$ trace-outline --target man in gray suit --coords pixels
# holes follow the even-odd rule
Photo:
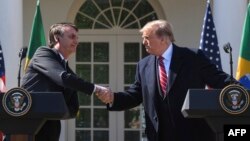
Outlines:
[[[143,43],[147,51],[150,55],[144,58],[138,62],[136,72],[135,81],[125,92],[107,93],[97,93],[97,95],[104,103],[113,103],[108,106],[108,110],[117,111],[129,109],[137,106],[141,104],[144,106],[146,126],[146,134],[149,141],[211,141],[215,140],[215,135],[203,119],[187,119],[182,116],[181,109],[188,89],[204,89],[206,85],[208,85],[213,88],[223,88],[230,83],[230,76],[224,72],[217,69],[215,65],[211,64],[209,60],[204,55],[201,50],[194,50],[184,47],[179,47],[173,43],[175,41],[171,25],[169,22],[162,20],[157,20],[147,23],[140,31],[142,34]],[[235,83],[238,83],[234,80]]]
[[[39,47],[36,51],[30,63],[22,80],[22,87],[31,92],[60,92],[64,95],[65,101],[69,109],[71,117],[75,117],[79,109],[78,97],[77,96],[77,91],[81,91],[89,95],[95,92],[105,90],[105,89],[100,86],[92,84],[77,76],[69,67],[67,63],[67,60],[71,54],[76,52],[77,47],[78,43],[78,30],[76,26],[70,23],[59,23],[51,26],[49,32],[49,47]],[[59,141],[61,125],[59,120],[48,120],[41,129],[35,137],[35,141]]]

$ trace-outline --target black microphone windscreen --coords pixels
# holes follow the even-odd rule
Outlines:
[[[26,57],[27,52],[28,48],[27,47],[23,47],[23,49],[22,47],[19,53],[19,57],[22,59]]]
[[[232,48],[231,49],[230,43],[226,43],[223,47],[224,51],[227,53],[231,52]]]

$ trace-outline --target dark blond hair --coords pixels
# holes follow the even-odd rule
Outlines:
[[[74,24],[70,23],[66,23],[67,22],[63,23],[58,23],[54,24],[50,27],[49,34],[49,38],[48,40],[50,49],[51,48],[53,48],[56,43],[56,41],[54,37],[55,36],[63,36],[64,32],[64,27],[70,27],[74,28],[78,33],[78,29]]]

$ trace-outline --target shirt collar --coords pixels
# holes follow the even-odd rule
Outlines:
[[[165,60],[170,61],[172,56],[173,48],[172,42],[168,47],[166,51],[165,49],[165,51],[162,55],[163,58],[164,56],[164,59],[167,59]]]
[[[67,61],[60,52],[58,52],[60,56],[61,59],[66,61],[67,63]]]

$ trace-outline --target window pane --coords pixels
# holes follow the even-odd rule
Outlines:
[[[134,11],[135,15],[140,18],[141,17],[142,17],[149,13],[153,11],[153,9],[149,3],[145,0],[142,0],[139,5],[138,5]]]
[[[132,23],[136,21],[136,17],[133,16],[135,15],[130,15],[126,20],[124,24],[123,25],[123,26],[127,26],[127,25]]]
[[[113,8],[113,11],[115,19],[116,24],[119,25],[118,23],[120,11],[120,8]]]
[[[81,29],[90,29],[94,28],[99,29],[110,29],[116,26],[126,29],[134,29],[141,28],[146,22],[151,21],[157,19],[157,15],[156,15],[154,10],[150,4],[147,0],[109,0],[86,0],[82,6],[81,7],[77,15],[76,14],[75,22],[77,26]]]
[[[121,4],[122,0],[111,0],[112,2],[112,6],[121,6],[122,2]]]
[[[100,12],[95,5],[92,0],[86,0],[86,1],[82,6],[80,9],[80,11],[84,13],[93,18],[95,18],[99,13]]]
[[[109,43],[94,43],[94,62],[108,62],[109,60]]]
[[[129,128],[138,129],[140,128],[140,109],[138,108],[132,108],[134,109],[126,110],[125,113],[125,128]]]
[[[139,27],[138,23],[136,23],[138,22],[134,23],[126,27],[126,29],[138,29]]]
[[[108,131],[94,131],[94,141],[109,141],[109,135]]]
[[[91,141],[90,131],[84,131],[76,130],[76,141]]]
[[[140,24],[142,28],[148,21],[150,21],[158,19],[156,14],[154,13],[152,14],[151,14],[141,20],[140,23]]]
[[[85,16],[79,13],[78,13],[76,17],[74,22],[76,26],[80,29],[92,29],[93,20],[92,20]]]
[[[132,10],[134,6],[135,6],[138,1],[139,0],[125,0],[124,3],[123,7],[128,9],[131,10]]]
[[[109,26],[108,28],[107,25],[104,25],[96,22],[94,26],[95,29],[103,29],[112,28]]]
[[[114,25],[113,20],[113,18],[111,10],[110,9],[104,12],[104,13],[111,23]]]
[[[136,65],[124,65],[124,70],[125,68],[124,73],[124,78],[125,82],[123,83],[127,84],[130,84],[134,82],[136,67]]]
[[[78,92],[78,96],[79,104],[82,105],[86,106],[91,104],[91,96],[88,95],[82,92],[78,91],[77,94]]]
[[[101,84],[108,84],[109,80],[109,66],[107,65],[94,65],[94,83]]]
[[[97,2],[98,7],[99,7],[103,10],[109,8],[110,7],[109,0],[95,0],[96,4]]]
[[[108,26],[110,29],[112,26],[108,22],[106,19],[102,14],[98,19],[99,22],[97,22],[95,23],[95,28],[98,28],[99,27],[101,29],[101,28],[107,28]],[[100,23],[99,23],[100,22]]]
[[[79,62],[90,62],[91,60],[91,43],[89,42],[83,42],[79,43],[79,44],[77,48],[76,55],[76,61]]]
[[[83,127],[81,128],[86,127],[90,127],[91,119],[91,113],[90,109],[85,109],[81,108],[79,111],[79,113],[76,118],[76,127]]]
[[[91,65],[76,65],[76,73],[77,75],[85,80],[90,82],[91,80]]]
[[[108,128],[109,126],[109,120],[108,111],[105,109],[94,109],[94,127],[97,128]]]
[[[128,12],[123,10],[121,13],[121,19],[125,19],[129,13]],[[121,24],[120,26],[122,26]],[[122,24],[122,21],[121,22]],[[124,23],[123,22],[123,24],[124,24]]]
[[[140,141],[140,132],[138,131],[125,131],[125,141]]]
[[[139,51],[140,47],[139,45],[141,44],[137,43],[125,43],[124,46],[124,52],[125,50],[124,54],[125,54],[124,58],[124,62],[135,62],[139,61]]]

